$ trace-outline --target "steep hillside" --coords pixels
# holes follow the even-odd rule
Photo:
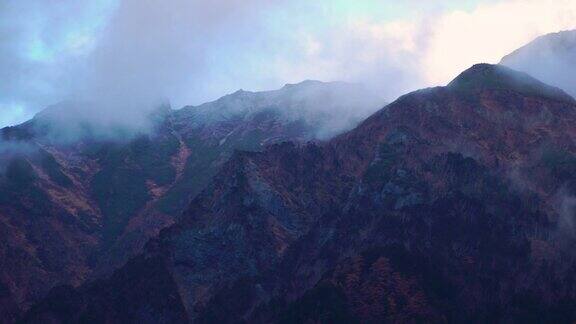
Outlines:
[[[19,307],[25,309],[55,285],[68,284],[76,286],[90,279],[109,273],[141,250],[146,241],[161,229],[172,224],[193,199],[210,181],[235,150],[258,151],[268,144],[286,140],[307,141],[333,135],[326,132],[339,122],[340,130],[352,126],[377,107],[376,100],[359,86],[342,83],[325,83],[309,81],[270,92],[238,92],[201,106],[173,110],[166,106],[157,109],[147,119],[147,128],[138,132],[121,128],[104,127],[74,115],[78,108],[71,103],[65,103],[48,109],[27,123],[1,130],[0,155],[0,265],[0,309],[2,318],[12,317]],[[354,112],[347,116],[337,115],[343,111]],[[320,102],[326,106],[316,108]]]
[[[181,219],[147,244],[146,251],[109,278],[76,288],[62,287],[31,309],[23,322],[180,322],[217,323],[256,322],[321,322],[325,323],[378,322],[461,322],[465,321],[570,322],[576,319],[576,265],[572,245],[575,241],[574,200],[576,193],[576,103],[571,97],[528,76],[500,66],[479,64],[466,71],[447,86],[422,90],[406,95],[373,115],[355,129],[326,143],[276,144],[261,152],[239,152],[224,166],[207,189],[195,198]]]

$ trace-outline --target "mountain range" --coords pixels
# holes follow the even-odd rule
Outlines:
[[[328,83],[306,81],[299,84],[287,85],[280,90],[264,92],[239,91],[204,105],[173,110],[167,104],[150,113],[146,129],[136,132],[122,128],[108,129],[78,117],[79,104],[67,102],[47,109],[22,125],[2,129],[0,145],[0,241],[0,302],[1,318],[12,318],[55,286],[64,284],[77,285],[106,274],[120,266],[142,249],[143,245],[161,229],[173,224],[192,199],[208,185],[213,177],[236,150],[258,151],[270,143],[286,141],[309,141],[324,138],[356,124],[380,106],[382,102],[359,85],[336,82]]]
[[[445,86],[414,91],[375,111],[379,100],[355,85],[307,81],[267,93],[238,92],[207,104],[174,111],[165,106],[152,114],[154,131],[121,141],[96,137],[90,129],[73,141],[58,142],[46,112],[26,124],[2,130],[6,151],[1,164],[5,170],[0,180],[1,262],[0,309],[4,319],[26,323],[231,323],[276,322],[281,323],[464,322],[572,322],[576,317],[576,260],[571,248],[576,238],[576,102],[567,83],[559,84],[565,91],[504,65],[476,64]],[[508,66],[514,57],[529,57],[541,39],[502,60]],[[344,117],[334,112],[356,112]]]

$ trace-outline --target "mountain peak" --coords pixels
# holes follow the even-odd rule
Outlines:
[[[495,65],[483,63],[475,65],[463,72],[451,82],[448,84],[448,88],[465,92],[474,92],[484,90],[510,90],[527,95],[540,96],[560,101],[574,102],[576,100],[560,89],[546,84],[536,79],[525,73],[517,71],[501,65]]]
[[[570,54],[576,49],[576,30],[567,30],[548,34],[538,37],[528,44],[503,57],[500,63],[504,65],[514,64],[514,61],[528,54],[533,55],[546,55],[553,54],[557,55]]]
[[[548,84],[559,87],[571,95],[576,97],[576,76],[573,72],[576,66],[576,30],[572,30],[544,35],[537,38],[526,45],[516,50],[503,58],[500,63],[513,69],[525,72]]]
[[[229,95],[232,96],[240,96],[250,94],[254,92],[243,90],[245,89],[240,89],[236,91],[233,93]]]
[[[323,85],[328,83],[316,80],[305,80],[300,82],[292,84],[289,83],[285,84],[283,88],[298,88],[314,86]]]

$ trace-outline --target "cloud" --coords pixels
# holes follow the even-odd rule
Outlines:
[[[498,62],[501,57],[541,34],[571,28],[576,17],[576,0],[434,1],[412,0],[403,2],[364,0],[305,1],[301,0],[163,0],[96,0],[92,1],[52,0],[0,1],[0,70],[9,82],[0,83],[0,124],[14,123],[49,105],[64,100],[97,102],[92,110],[75,107],[74,117],[97,118],[106,122],[141,124],[143,115],[164,99],[169,99],[175,107],[207,101],[238,89],[259,90],[278,88],[287,83],[296,83],[305,79],[336,80],[366,83],[388,100],[421,87],[444,84],[464,69],[477,62]]]
[[[121,2],[99,41],[98,45],[90,56],[84,74],[88,78],[78,92],[89,99],[99,98],[119,114],[129,114],[122,119],[134,117],[129,115],[136,110],[164,98],[178,98],[188,93],[203,92],[205,80],[209,80],[211,51],[222,50],[222,37],[226,40],[242,40],[257,32],[258,24],[252,23],[251,18],[274,3],[258,0],[243,1],[235,0],[196,1],[176,0],[165,1],[139,0],[126,0]]]
[[[54,1],[32,0],[28,2],[2,3],[0,33],[3,41],[0,46],[0,69],[8,82],[0,86],[0,108],[5,122],[18,119],[17,107],[23,112],[37,111],[49,105],[63,101],[79,103],[69,112],[58,115],[63,118],[98,120],[105,124],[127,123],[132,126],[141,123],[146,113],[168,98],[195,98],[194,94],[206,92],[206,80],[210,79],[210,55],[225,49],[226,41],[244,41],[250,33],[257,33],[258,19],[250,20],[276,2],[259,0],[241,1],[237,0],[195,1],[173,0],[166,1],[138,0],[111,1],[97,0],[98,5],[70,0]],[[85,105],[79,102],[90,102],[95,104]]]
[[[479,6],[471,12],[456,11],[441,15],[431,28],[429,46],[425,52],[423,63],[423,67],[427,82],[433,83],[444,83],[461,71],[474,63],[482,62],[489,63],[498,63],[501,58],[540,35],[561,30],[576,28],[576,0],[514,0]]]
[[[28,116],[31,110],[37,110],[62,99],[69,94],[70,85],[63,82],[71,71],[70,67],[75,65],[75,61],[83,55],[83,45],[88,46],[86,39],[90,37],[90,31],[96,31],[100,22],[98,17],[103,14],[99,5],[103,4],[103,0],[96,0],[84,5],[71,0],[54,1],[31,0],[27,1],[0,1],[0,69],[3,80],[0,85],[0,124],[8,124]]]
[[[390,100],[408,91],[427,86],[444,85],[464,70],[476,63],[498,63],[502,57],[540,35],[576,27],[576,0],[513,0],[509,1],[488,2],[474,6],[467,10],[450,10],[434,1],[426,2],[433,11],[416,11],[412,17],[391,21],[381,21],[368,17],[350,20],[334,28],[326,34],[305,31],[300,42],[303,54],[295,59],[283,57],[281,69],[288,79],[294,74],[296,78],[311,74],[316,78],[338,78],[350,81],[368,81]],[[423,1],[411,1],[414,6]]]

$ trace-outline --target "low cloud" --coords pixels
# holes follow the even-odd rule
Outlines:
[[[18,157],[27,158],[35,157],[38,152],[38,148],[33,145],[29,143],[20,142],[14,141],[9,141],[0,139],[0,179],[6,171],[6,167]]]
[[[478,1],[479,5],[463,7],[457,2],[412,0],[401,4],[390,1],[360,0],[356,1],[246,0],[193,0],[98,0],[81,2],[69,0],[31,0],[0,3],[0,68],[6,81],[0,84],[0,124],[14,123],[49,105],[64,101],[77,103],[66,118],[100,119],[109,124],[119,123],[139,127],[147,114],[167,99],[177,108],[189,104],[199,104],[239,89],[260,90],[279,88],[286,83],[296,83],[306,79],[335,80],[364,83],[389,102],[405,92],[423,87],[444,84],[464,69],[478,62],[497,63],[501,57],[541,34],[572,28],[576,17],[576,2],[569,0],[534,0]]]

